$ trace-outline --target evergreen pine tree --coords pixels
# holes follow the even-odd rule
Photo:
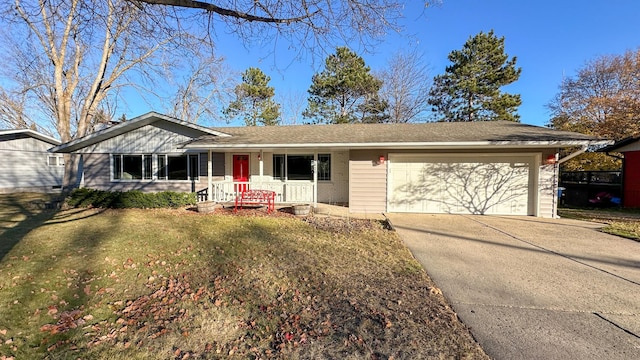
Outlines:
[[[251,67],[242,74],[242,82],[235,87],[235,91],[236,99],[224,110],[224,114],[230,118],[242,116],[247,126],[266,125],[278,125],[280,116],[280,105],[273,100],[275,93],[274,88],[268,85],[270,78],[266,75],[258,68]]]
[[[453,50],[448,57],[452,64],[446,68],[445,74],[436,76],[428,100],[439,121],[478,121],[499,120],[520,121],[516,110],[521,103],[520,95],[500,92],[501,87],[515,82],[520,77],[521,69],[516,67],[516,57],[509,58],[504,51],[504,37],[500,38],[496,37],[492,29],[489,33],[481,32],[467,41],[461,50]]]
[[[303,117],[311,119],[315,123],[343,123],[366,122],[381,122],[385,120],[386,102],[380,100],[378,93],[382,85],[382,81],[373,76],[362,58],[346,47],[338,47],[335,54],[330,55],[325,61],[325,69],[321,72],[314,75],[312,79],[312,84],[309,90],[308,107],[303,113]]]

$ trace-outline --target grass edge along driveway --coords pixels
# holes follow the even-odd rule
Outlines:
[[[600,231],[610,234],[628,238],[636,241],[640,241],[640,211],[637,209],[590,209],[568,208],[561,208],[557,211],[561,217],[580,220],[602,223],[604,224]]]

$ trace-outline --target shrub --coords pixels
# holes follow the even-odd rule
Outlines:
[[[80,188],[73,191],[66,200],[66,204],[71,207],[121,208],[176,208],[196,204],[196,193],[183,193],[167,191],[156,193],[145,193],[139,190],[135,190],[124,192],[114,192],[84,188]]]

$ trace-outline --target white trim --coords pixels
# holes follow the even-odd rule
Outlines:
[[[530,157],[532,158],[540,153],[534,152],[517,152],[513,153],[389,153],[388,156],[390,161],[392,157],[397,159],[406,158],[418,157],[422,158],[435,157],[459,157],[457,158],[466,157],[470,157],[470,156],[483,158],[498,157]]]
[[[539,153],[534,156],[534,165],[533,163],[530,170],[533,171],[533,176],[530,176],[530,189],[533,194],[529,194],[531,201],[533,201],[533,216],[540,217],[540,211],[541,213],[540,204],[540,167],[542,164],[542,155],[543,154]],[[531,189],[532,185],[533,189]]]
[[[212,150],[210,149],[208,150],[207,165],[207,200],[212,202],[213,198],[213,186],[212,177],[213,167],[212,154]]]
[[[181,148],[192,149],[259,149],[257,148],[267,149],[271,148],[278,149],[329,148],[350,148],[383,149],[395,150],[400,149],[457,149],[461,148],[468,149],[494,149],[517,148],[551,148],[577,146],[604,145],[609,144],[611,141],[597,140],[570,140],[568,141],[480,141],[458,142],[399,142],[377,143],[311,143],[289,144],[268,143],[264,144],[186,144]]]
[[[30,129],[13,129],[9,130],[0,130],[0,135],[26,134],[32,137],[51,144],[56,146],[61,144],[60,141],[52,137],[38,132]]]

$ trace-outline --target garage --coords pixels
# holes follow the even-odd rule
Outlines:
[[[535,195],[529,190],[535,188],[535,154],[389,154],[387,194],[387,210],[392,212],[433,213],[512,215],[534,215]]]

